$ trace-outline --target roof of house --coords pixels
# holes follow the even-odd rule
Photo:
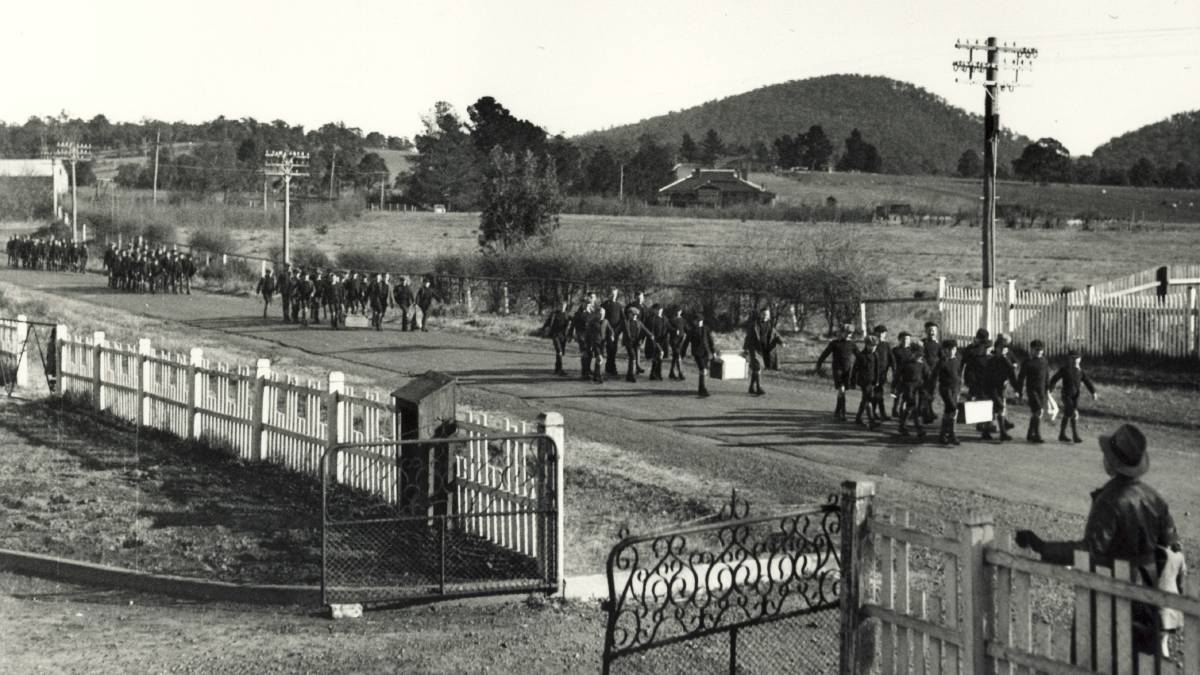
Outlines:
[[[761,193],[766,192],[763,187],[741,178],[736,170],[728,169],[696,169],[691,175],[673,182],[659,189],[659,194],[689,193],[703,188],[716,189],[728,193],[746,192]]]

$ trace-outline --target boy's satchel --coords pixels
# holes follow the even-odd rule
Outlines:
[[[958,423],[965,424],[977,424],[990,422],[993,418],[992,401],[988,400],[974,401],[961,402],[959,406],[957,418]]]

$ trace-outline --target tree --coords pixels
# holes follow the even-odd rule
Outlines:
[[[406,137],[388,136],[387,139],[387,149],[406,151],[411,150],[414,146],[413,142]]]
[[[1099,182],[1101,173],[1101,166],[1095,159],[1089,156],[1083,156],[1078,158],[1074,161],[1073,172],[1073,182],[1080,184],[1095,184]]]
[[[365,136],[364,141],[364,146],[371,148],[384,148],[387,144],[387,138],[381,133],[376,131],[372,131]]]
[[[679,155],[682,162],[691,162],[695,161],[699,154],[699,149],[689,133],[683,132],[679,151]]]
[[[1158,184],[1158,176],[1157,171],[1153,163],[1147,157],[1142,157],[1128,170],[1128,177],[1130,185],[1137,187],[1148,187]]]
[[[554,166],[560,188],[564,193],[573,193],[581,190],[583,181],[583,159],[581,149],[561,134],[555,136],[548,141],[545,150]]]
[[[959,177],[966,178],[979,178],[982,174],[982,159],[979,152],[972,149],[966,149],[960,157],[957,163],[956,172]]]
[[[1197,176],[1188,163],[1180,161],[1172,169],[1164,171],[1160,181],[1164,186],[1179,189],[1189,189],[1197,186]]]
[[[750,153],[759,168],[769,168],[771,161],[771,155],[770,150],[762,139],[756,139],[751,144],[750,149]]]
[[[1051,138],[1042,138],[1034,143],[1027,145],[1018,159],[1012,161],[1013,171],[1020,179],[1044,183],[1053,182],[1069,182],[1073,176],[1073,167],[1069,152],[1058,140]]]
[[[529,149],[521,159],[497,146],[490,152],[487,176],[483,190],[483,207],[480,217],[479,243],[482,248],[503,250],[532,237],[545,237],[558,228],[562,201],[553,161],[542,160]]]
[[[674,180],[673,165],[669,148],[659,144],[650,135],[645,135],[639,139],[639,149],[626,164],[625,174],[625,193],[647,201],[652,200],[659,189]]]
[[[124,188],[132,188],[139,187],[139,179],[142,169],[138,164],[132,163],[124,163],[119,165],[114,180],[115,184]]]
[[[701,142],[700,149],[700,158],[703,163],[708,166],[713,166],[718,158],[724,153],[724,145],[718,133],[713,129],[709,129]]]
[[[478,150],[484,155],[489,155],[496,146],[500,146],[517,157],[522,158],[526,150],[531,150],[536,154],[541,154],[545,148],[547,133],[543,128],[529,121],[515,117],[502,105],[491,96],[483,96],[467,109],[470,125],[470,135]]]
[[[619,181],[620,163],[607,146],[599,145],[591,150],[583,164],[582,191],[588,194],[609,195],[617,194]]]
[[[803,136],[801,140],[803,147],[801,159],[801,165],[810,170],[824,170],[828,168],[833,149],[833,145],[820,125],[812,125]]]
[[[802,165],[802,150],[801,137],[794,138],[789,135],[785,135],[776,139],[773,143],[776,155],[776,163],[780,168],[787,169],[791,169]]]
[[[378,184],[381,179],[386,183],[389,172],[387,162],[376,152],[371,152],[364,155],[355,168],[354,175],[354,181],[357,187],[370,188]]]
[[[487,158],[478,151],[474,142],[449,103],[438,102],[431,113],[423,118],[424,132],[415,138],[418,153],[413,159],[413,168],[408,184],[408,197],[416,203],[429,205],[444,204],[460,210],[475,208],[480,204],[480,184],[483,179],[483,168]]]
[[[859,171],[877,173],[881,169],[882,163],[876,147],[864,141],[860,132],[856,127],[845,141],[845,152],[839,160],[837,166],[838,171]]]

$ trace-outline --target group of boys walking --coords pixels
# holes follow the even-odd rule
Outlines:
[[[85,243],[72,243],[62,239],[47,237],[37,237],[29,235],[20,235],[9,238],[6,245],[9,266],[35,270],[83,272],[87,269],[88,251]]]
[[[370,326],[381,331],[388,309],[398,309],[401,317],[401,329],[405,331],[427,331],[427,317],[437,296],[428,277],[423,280],[420,287],[414,288],[406,275],[393,285],[390,274],[349,271],[344,274],[336,270],[303,270],[288,264],[276,273],[264,271],[256,286],[256,293],[264,301],[263,318],[267,317],[270,304],[276,294],[280,297],[283,321],[303,326],[328,320],[333,329],[344,328],[347,314],[369,315]]]
[[[599,383],[620,375],[618,365],[619,351],[623,349],[626,357],[625,380],[636,383],[638,375],[647,372],[642,363],[649,363],[648,380],[663,380],[662,365],[669,360],[667,379],[685,381],[683,361],[690,353],[698,372],[697,395],[708,398],[707,378],[714,359],[720,357],[711,332],[701,313],[690,323],[683,316],[682,308],[673,308],[668,315],[665,307],[656,303],[647,305],[645,293],[640,291],[627,305],[620,301],[620,290],[613,288],[608,299],[599,302],[596,293],[588,293],[573,314],[568,313],[569,303],[565,300],[547,318],[540,331],[543,336],[551,339],[555,350],[555,375],[567,376],[563,363],[568,344],[573,340],[579,347],[580,379]],[[744,348],[750,353],[750,394],[763,395],[760,373],[764,365],[774,362],[774,350],[782,341],[771,319],[769,310],[762,310],[747,326]]]
[[[154,248],[147,245],[128,244],[119,248],[110,243],[103,253],[102,263],[107,275],[109,288],[133,292],[191,294],[192,280],[198,272],[190,254],[168,249],[161,246]]]
[[[967,401],[990,401],[992,410],[992,421],[975,426],[984,440],[1011,440],[1007,403],[1009,387],[1031,407],[1026,440],[1032,443],[1042,443],[1041,418],[1048,408],[1051,390],[1061,381],[1063,402],[1059,441],[1081,443],[1077,428],[1078,399],[1084,387],[1096,398],[1095,386],[1081,369],[1081,356],[1074,349],[1067,354],[1067,362],[1051,376],[1042,341],[1032,340],[1028,359],[1017,365],[1010,351],[1009,340],[998,334],[993,342],[987,329],[979,329],[973,342],[960,350],[957,339],[940,340],[938,323],[926,322],[924,336],[917,340],[902,331],[895,346],[888,343],[886,326],[877,326],[859,343],[852,339],[853,327],[847,324],[819,356],[815,371],[820,372],[827,358],[832,362],[833,380],[837,395],[834,416],[847,421],[846,392],[851,386],[860,390],[861,396],[854,422],[875,429],[893,417],[898,418],[899,434],[908,436],[911,428],[919,438],[926,436],[925,425],[936,421],[935,403],[939,398],[942,405],[939,441],[947,445],[960,445],[955,427],[965,384]],[[892,397],[891,414],[884,402],[884,390],[890,386]]]

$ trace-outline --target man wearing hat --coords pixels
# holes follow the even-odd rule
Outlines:
[[[763,307],[757,316],[747,324],[746,333],[742,348],[748,352],[750,376],[749,393],[753,395],[765,395],[761,385],[761,371],[766,364],[770,362],[772,353],[776,347],[783,344],[782,339],[771,320],[771,313],[769,307]]]
[[[1078,401],[1083,385],[1087,388],[1093,400],[1097,399],[1096,391],[1092,382],[1082,370],[1081,365],[1082,357],[1076,349],[1072,348],[1068,353],[1068,363],[1060,368],[1049,381],[1047,389],[1051,392],[1058,381],[1062,381],[1063,414],[1058,441],[1081,443],[1082,440],[1077,431]],[[1066,434],[1066,429],[1069,422],[1073,436],[1069,440]]]
[[[1040,433],[1040,421],[1042,413],[1046,406],[1049,376],[1048,365],[1044,357],[1044,342],[1035,339],[1030,344],[1030,357],[1021,364],[1016,385],[1018,399],[1024,394],[1030,409],[1030,419],[1027,434],[1027,442],[1040,444],[1045,442]]]
[[[1044,541],[1032,530],[1018,530],[1015,537],[1017,545],[1035,551],[1043,561],[1061,565],[1073,565],[1075,550],[1087,551],[1095,565],[1110,567],[1114,559],[1127,560],[1137,570],[1136,579],[1149,586],[1155,586],[1165,564],[1167,551],[1180,551],[1178,535],[1166,501],[1154,489],[1140,480],[1150,467],[1146,438],[1137,427],[1124,423],[1110,435],[1101,435],[1099,441],[1105,471],[1111,479],[1091,494],[1092,501],[1082,541]],[[1132,608],[1134,645],[1139,652],[1151,653],[1155,650],[1158,615],[1157,608],[1135,601]]]
[[[664,314],[664,309],[659,303],[654,303],[650,309],[650,314],[646,319],[644,324],[652,339],[646,341],[646,356],[651,362],[649,380],[662,380],[661,366],[670,338],[670,324]]]
[[[834,416],[842,421],[846,421],[846,407],[845,396],[846,390],[851,384],[851,373],[858,351],[857,347],[850,338],[854,327],[850,324],[845,324],[835,339],[829,343],[818,358],[814,371],[819,374],[826,358],[832,356],[833,372],[833,383],[837,392],[837,399],[835,407]]]
[[[941,359],[940,325],[930,320],[923,325],[927,336],[922,340],[925,362],[931,372],[937,369]],[[925,383],[921,398],[921,413],[926,423],[932,423],[936,418],[932,406],[932,402],[936,392],[936,382],[930,377]]]

